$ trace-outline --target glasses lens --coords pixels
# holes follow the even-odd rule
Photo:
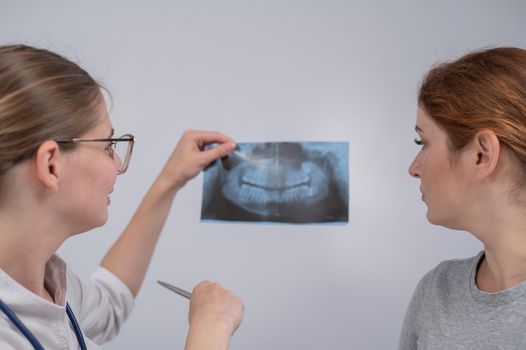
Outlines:
[[[119,157],[121,165],[121,169],[117,169],[122,172],[125,168],[128,161],[128,154],[129,154],[128,150],[129,146],[129,142],[116,142],[115,149],[115,155]]]

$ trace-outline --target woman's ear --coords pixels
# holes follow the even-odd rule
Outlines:
[[[35,168],[37,177],[44,186],[50,190],[56,192],[59,190],[60,161],[61,155],[60,149],[57,143],[52,140],[48,140],[40,145],[37,151],[35,161]]]
[[[473,142],[473,146],[476,153],[476,161],[475,166],[477,179],[482,180],[487,178],[493,174],[497,166],[499,160],[501,147],[500,143],[495,133],[490,130],[485,129],[476,133]]]

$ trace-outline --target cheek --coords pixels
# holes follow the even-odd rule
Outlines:
[[[112,189],[116,181],[117,176],[117,172],[116,167],[112,159],[108,158],[109,159],[103,159],[93,166],[94,170],[90,173],[90,181],[93,186],[101,187],[101,190],[108,191]]]
[[[421,174],[420,173],[421,186],[427,193],[438,185],[436,183],[440,181],[440,167],[435,158],[433,158],[433,154],[425,153],[420,160],[420,168]]]
[[[443,191],[448,188],[447,184],[451,181],[451,167],[447,158],[429,155],[428,159],[424,163],[423,175],[422,180],[425,181],[427,187],[437,188],[438,191]]]
[[[112,189],[115,183],[116,183],[117,177],[118,175],[115,167],[110,167],[106,173],[105,177],[105,181],[107,184]]]

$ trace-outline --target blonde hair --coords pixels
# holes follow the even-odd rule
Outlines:
[[[44,141],[77,137],[94,127],[97,122],[97,109],[103,98],[100,90],[102,86],[98,83],[85,71],[76,64],[57,54],[44,49],[40,49],[22,45],[0,46],[0,182],[7,171],[15,165],[34,156],[38,148]],[[75,144],[60,144],[65,150],[72,149]]]

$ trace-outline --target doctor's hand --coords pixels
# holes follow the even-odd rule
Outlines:
[[[236,145],[233,139],[225,135],[215,132],[189,130],[184,133],[170,157],[160,175],[169,182],[175,189],[179,189],[183,186],[214,160],[226,156],[235,149]],[[205,151],[204,146],[214,143],[219,143],[216,147]]]
[[[200,283],[193,289],[190,304],[189,319],[190,327],[186,341],[185,350],[228,350],[231,337],[241,323],[244,308],[242,300],[229,291],[222,288],[219,283],[212,283],[205,281]]]
[[[205,281],[200,283],[193,289],[192,296],[190,303],[189,319],[190,327],[201,325],[217,327],[226,327],[229,336],[233,335],[239,326],[243,317],[244,305],[242,300],[231,292],[224,289],[218,282],[212,283]]]

